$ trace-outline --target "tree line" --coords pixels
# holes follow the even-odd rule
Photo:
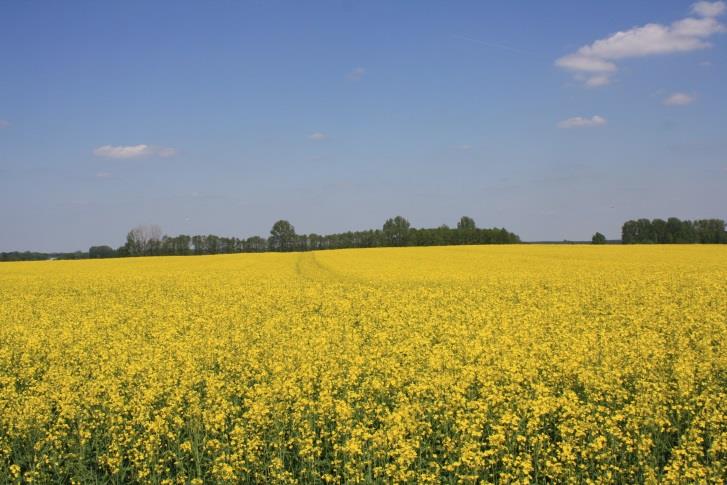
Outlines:
[[[675,217],[671,217],[666,220],[660,219],[647,219],[629,220],[622,225],[622,244],[684,244],[691,243],[714,244],[722,244],[727,243],[727,234],[725,221],[721,219],[681,220]]]
[[[56,260],[54,259],[63,260],[87,259],[90,253],[81,251],[60,253],[49,253],[25,251],[12,251],[10,252],[0,252],[0,262],[23,261]]]
[[[107,246],[95,246],[89,249],[89,258],[162,255],[194,255],[276,251],[280,252],[354,248],[480,244],[509,244],[521,242],[519,237],[503,228],[478,228],[471,217],[462,217],[454,229],[444,225],[437,228],[414,228],[404,217],[399,216],[386,220],[381,230],[377,229],[321,235],[315,233],[299,235],[292,224],[285,220],[279,220],[273,226],[268,237],[253,236],[246,239],[213,235],[180,235],[174,236],[162,235],[158,226],[140,226],[129,231],[125,244],[115,250]]]
[[[478,228],[471,217],[462,217],[454,229],[445,225],[435,228],[415,228],[403,217],[397,216],[387,220],[381,229],[354,231],[324,235],[314,234],[297,234],[293,225],[289,221],[279,220],[273,226],[268,237],[253,236],[248,238],[226,237],[214,235],[164,235],[158,225],[137,226],[127,233],[126,243],[116,249],[107,245],[93,246],[86,252],[47,253],[26,251],[0,252],[0,261],[26,261],[56,259],[88,259],[157,255],[196,255],[275,251],[302,251],[332,249],[413,246],[427,246],[477,244],[512,244],[521,242],[519,237],[503,228]],[[629,220],[623,224],[621,243],[626,244],[685,244],[689,243],[720,244],[727,243],[727,233],[725,221],[721,219],[682,220],[673,217],[666,219],[645,219]],[[597,232],[592,239],[593,244],[606,244],[607,240],[603,234]]]
[[[121,257],[175,255],[200,255],[276,251],[302,251],[332,249],[413,246],[459,245],[466,244],[509,244],[521,242],[519,237],[503,228],[478,228],[471,217],[461,217],[455,229],[445,225],[435,228],[414,228],[405,217],[398,216],[386,220],[381,229],[354,231],[324,235],[296,233],[294,226],[286,220],[279,220],[273,226],[268,237],[253,236],[248,238],[226,237],[215,235],[164,235],[158,225],[144,225],[135,227],[128,232],[125,243],[116,249],[106,245],[91,246],[87,252],[63,253],[44,253],[16,252],[0,253],[0,261],[42,260],[53,259],[93,259]]]

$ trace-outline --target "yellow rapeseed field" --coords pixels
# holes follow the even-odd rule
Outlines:
[[[346,250],[328,252],[12,263],[0,264],[0,483],[358,483],[362,482],[473,483],[722,483],[727,475],[727,246],[547,246],[495,246]]]

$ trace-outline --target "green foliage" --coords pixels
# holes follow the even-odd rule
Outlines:
[[[110,258],[115,256],[115,250],[109,246],[105,245],[100,246],[93,246],[89,248],[88,255],[89,259],[104,258]]]
[[[673,217],[665,221],[661,219],[650,220],[646,219],[630,220],[622,225],[622,244],[668,244],[677,243],[681,244],[690,243],[715,244],[727,243],[727,232],[725,228],[725,221],[721,219],[705,219],[692,221],[688,220],[681,221],[677,218]]]
[[[395,218],[389,219],[384,223],[383,228],[384,236],[388,246],[402,246],[407,245],[410,227],[409,221],[400,216],[396,216]]]
[[[294,226],[289,221],[279,220],[273,225],[269,238],[253,236],[246,239],[213,235],[189,235],[183,234],[175,236],[162,235],[159,226],[138,226],[128,232],[125,244],[116,249],[106,246],[92,246],[87,253],[36,253],[24,252],[0,253],[0,261],[128,257],[132,256],[229,254],[247,252],[284,251],[302,251],[332,249],[404,246],[431,246],[477,244],[507,244],[520,243],[519,237],[503,228],[477,228],[473,219],[465,216],[458,221],[456,230],[445,225],[434,228],[413,228],[407,219],[398,215],[387,220],[381,229],[364,230],[325,235],[314,234],[296,234]]]
[[[457,225],[457,229],[459,230],[466,231],[472,231],[476,229],[476,226],[475,221],[471,218],[463,215]]]
[[[48,253],[24,251],[25,252],[15,251],[10,252],[0,252],[0,262],[25,261],[59,260],[67,260],[84,259],[88,258],[88,253],[80,251],[63,253]]]
[[[269,248],[274,251],[290,251],[295,249],[296,235],[294,227],[291,223],[285,220],[278,220],[273,226],[270,232],[269,244]]]
[[[606,244],[606,238],[602,233],[598,232],[596,232],[592,237],[592,243],[595,244]]]

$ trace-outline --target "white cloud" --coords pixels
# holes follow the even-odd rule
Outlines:
[[[663,104],[667,106],[684,106],[690,104],[695,100],[695,96],[684,93],[673,93],[667,97],[663,100]]]
[[[583,54],[579,52],[577,53],[568,55],[558,59],[555,63],[560,67],[574,71],[595,72],[612,72],[616,70],[616,65],[610,62]]]
[[[97,156],[106,158],[123,159],[140,158],[149,156],[170,157],[176,154],[176,149],[167,147],[156,147],[144,144],[129,146],[119,146],[105,145],[94,149],[93,154]]]
[[[611,79],[606,75],[596,75],[587,78],[585,82],[586,85],[590,87],[597,87],[609,84]]]
[[[460,145],[456,145],[455,148],[459,150],[466,151],[468,151],[472,149],[472,146],[468,144],[462,144]]]
[[[724,1],[710,2],[704,1],[700,1],[692,5],[692,12],[699,16],[708,17],[715,17],[720,15],[725,12],[727,6]]]
[[[324,140],[328,138],[328,134],[321,132],[315,132],[310,135],[309,136],[308,138],[313,141],[320,141]]]
[[[96,175],[97,178],[111,178],[112,176],[112,174],[108,172],[100,172],[96,173]]]
[[[352,70],[348,73],[347,73],[346,77],[348,80],[357,81],[361,79],[362,79],[366,72],[366,70],[365,69],[361,67],[357,67]]]
[[[130,146],[118,146],[104,145],[93,150],[94,155],[101,157],[121,159],[136,158],[150,155],[152,152],[149,146],[143,144]]]
[[[652,23],[618,32],[580,48],[575,52],[559,58],[555,62],[557,66],[576,73],[585,73],[593,76],[584,79],[588,86],[597,86],[608,84],[609,77],[617,70],[616,60],[684,52],[707,48],[712,45],[705,39],[713,35],[727,30],[715,17],[725,12],[725,2],[699,2],[693,5],[693,12],[701,18],[688,17],[674,22],[670,25]]]
[[[587,117],[572,117],[558,123],[558,127],[567,129],[571,128],[586,127],[593,127],[602,126],[607,123],[607,119],[597,115],[595,115],[589,118]]]
[[[0,119],[0,129],[8,127],[11,124],[8,121]]]

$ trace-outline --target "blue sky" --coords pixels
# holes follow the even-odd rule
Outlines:
[[[596,230],[617,239],[622,221],[636,217],[727,218],[727,35],[724,3],[595,1],[522,2],[344,1],[289,2],[267,1],[165,2],[1,2],[0,11],[0,250],[77,250],[96,244],[120,245],[131,226],[154,223],[170,234],[267,235],[275,219],[288,218],[299,232],[325,233],[382,226],[385,219],[401,213],[416,226],[454,225],[461,215],[471,215],[481,227],[504,226],[528,240],[588,239]]]

